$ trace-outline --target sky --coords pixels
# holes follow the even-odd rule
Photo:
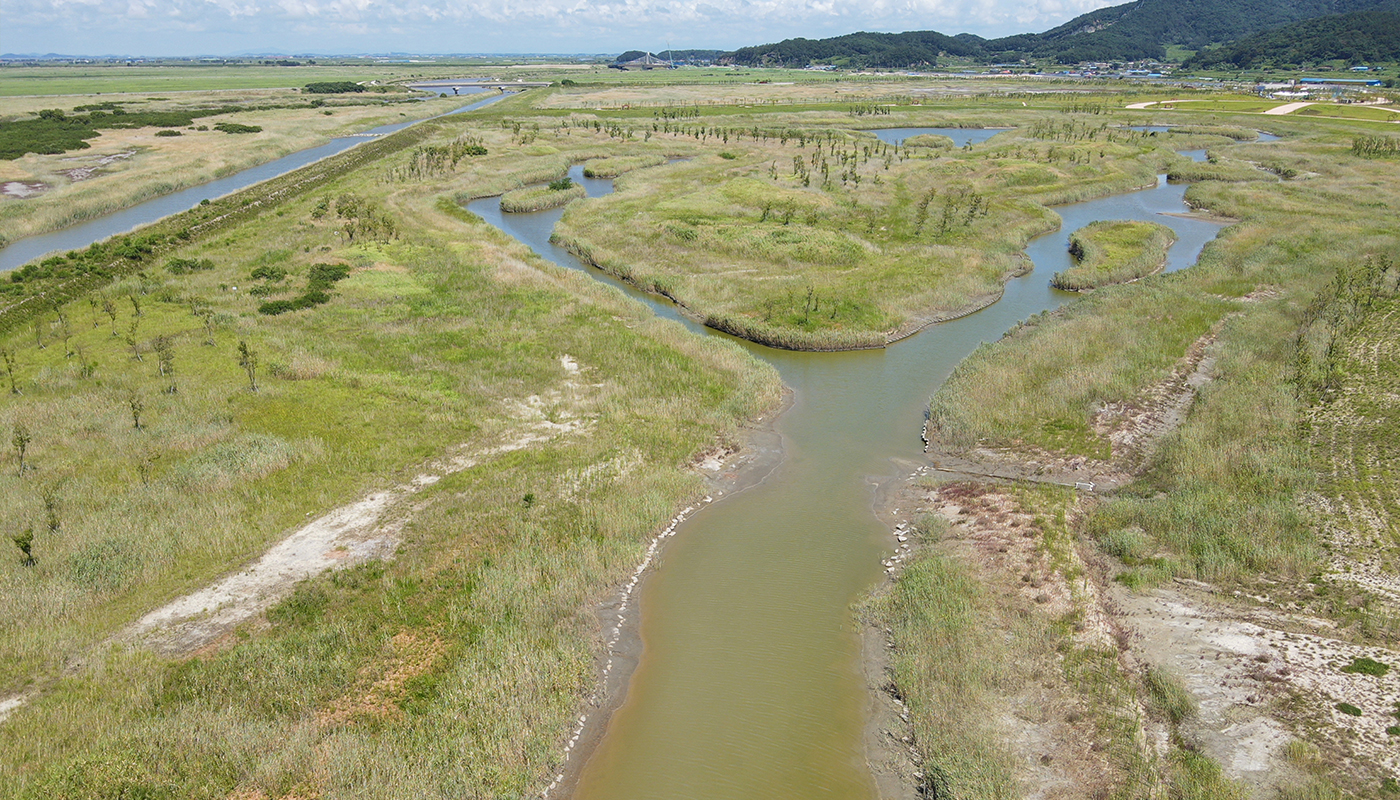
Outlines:
[[[937,30],[949,34],[968,32],[990,37],[1047,29],[1085,12],[1123,0],[0,0],[0,53],[163,56],[230,55],[247,52],[348,54],[363,53],[615,53],[630,49],[699,48],[729,49],[799,36],[818,38],[859,31]]]

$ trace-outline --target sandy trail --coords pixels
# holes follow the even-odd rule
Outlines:
[[[1262,111],[1263,115],[1286,115],[1305,107],[1316,104],[1311,102],[1293,102]]]
[[[423,472],[405,484],[376,492],[322,515],[283,538],[245,568],[149,612],[105,642],[138,644],[170,657],[180,657],[211,644],[289,595],[299,582],[332,569],[392,556],[400,541],[400,533],[411,515],[410,498],[447,476],[475,466],[492,457],[571,434],[586,433],[590,424],[580,412],[592,387],[579,382],[581,368],[574,358],[564,354],[559,360],[565,379],[561,388],[503,403],[509,420],[499,445],[472,450],[460,445],[440,459],[425,466]],[[0,698],[0,723],[30,699],[33,691]]]

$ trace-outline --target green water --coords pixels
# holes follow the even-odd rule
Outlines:
[[[881,577],[880,559],[894,549],[891,534],[872,515],[875,483],[907,474],[922,462],[920,435],[926,401],[958,362],[984,341],[993,341],[1020,320],[1074,298],[1047,287],[1052,272],[1068,267],[1067,233],[1097,219],[1149,219],[1174,227],[1178,236],[1166,269],[1188,267],[1220,226],[1161,214],[1182,211],[1184,187],[1163,183],[1153,189],[1057,209],[1065,220],[1061,231],[1039,238],[1026,249],[1036,266],[1033,274],[1011,281],[1002,300],[977,314],[939,325],[884,350],[837,353],[794,353],[744,345],[777,367],[796,400],[777,422],[786,457],[764,483],[704,508],[679,527],[640,598],[643,653],[623,706],[612,718],[601,743],[583,769],[574,797],[583,800],[762,800],[874,797],[875,788],[865,762],[862,734],[867,700],[851,606]],[[503,216],[486,200],[470,208],[558,263],[582,269],[571,257],[547,244],[548,233],[561,212]],[[610,182],[583,180],[592,196],[610,191]],[[657,313],[679,320],[674,307],[648,298]],[[688,323],[706,335],[721,335]]]

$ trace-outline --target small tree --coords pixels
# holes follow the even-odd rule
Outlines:
[[[10,385],[11,394],[21,394],[20,390],[18,389],[14,373],[15,365],[15,358],[13,353],[9,349],[0,348],[0,356],[3,360]]]
[[[74,354],[70,341],[72,334],[67,315],[61,307],[57,307],[56,310],[60,326],[60,333],[64,343],[65,356],[71,356]]]
[[[42,331],[44,323],[41,317],[36,317],[32,325],[37,349],[45,349],[46,346],[43,340]]]
[[[142,398],[137,392],[133,391],[128,396],[127,401],[133,420],[133,425],[136,430],[142,430],[141,415],[144,410],[144,403]]]
[[[114,302],[104,294],[101,298],[101,303],[103,311],[110,319],[112,336],[117,336],[118,334],[116,325],[117,321],[117,308]]]
[[[124,339],[131,351],[133,359],[139,362],[143,360],[137,337],[140,319],[133,317],[128,334]]]
[[[27,566],[33,566],[38,562],[32,553],[33,530],[31,525],[23,533],[13,536],[12,540],[19,549],[23,557],[21,561],[22,565]]]
[[[96,361],[89,361],[86,356],[85,351],[82,345],[78,344],[75,349],[79,364],[79,375],[83,378],[91,378],[95,373],[97,366]]]
[[[250,384],[250,391],[256,392],[257,388],[255,376],[258,363],[256,353],[248,347],[246,341],[240,341],[238,346],[239,360],[239,365],[247,374]]]
[[[136,293],[132,292],[128,297],[133,308],[134,317],[138,318],[142,316],[142,310],[140,302]]]
[[[57,485],[49,485],[42,488],[41,495],[44,507],[47,527],[50,534],[57,534],[61,528],[61,521],[59,513],[59,494]]]
[[[16,452],[18,460],[18,474],[22,476],[26,468],[25,458],[27,453],[27,449],[33,438],[24,422],[16,422],[13,429],[12,444]]]
[[[215,333],[216,328],[215,321],[215,315],[212,309],[206,307],[199,309],[199,315],[202,320],[204,325],[205,337],[204,344],[207,346],[212,346],[216,344]]]
[[[153,348],[158,358],[158,371],[160,376],[167,377],[173,375],[173,361],[174,355],[173,344],[168,336],[160,335],[153,341]]]

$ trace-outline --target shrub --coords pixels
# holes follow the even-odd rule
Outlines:
[[[214,129],[230,134],[249,134],[258,133],[262,131],[261,127],[228,122],[223,122],[213,125]]]
[[[170,129],[163,129],[156,132],[154,135],[158,137],[177,137],[182,135],[181,131]]]
[[[1360,717],[1363,713],[1360,708],[1352,704],[1344,702],[1338,702],[1335,707],[1338,711],[1349,716]]]
[[[1390,665],[1365,657],[1356,657],[1349,666],[1343,667],[1341,671],[1345,673],[1364,674],[1379,677],[1386,675],[1390,669]]]
[[[336,81],[332,82],[313,82],[306,85],[304,91],[311,93],[323,94],[336,93],[357,93],[366,91],[365,87],[357,83],[349,81]]]
[[[215,265],[212,260],[207,258],[198,260],[185,258],[171,258],[166,265],[167,272],[178,275],[211,270]]]

